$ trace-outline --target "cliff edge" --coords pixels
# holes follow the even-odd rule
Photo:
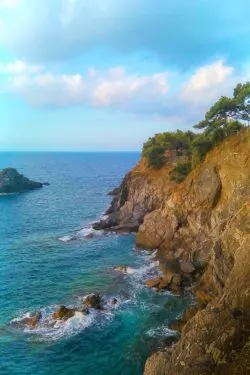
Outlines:
[[[238,135],[227,138],[221,145],[210,151],[204,162],[189,174],[185,181],[180,184],[169,181],[170,165],[158,170],[147,167],[143,159],[126,177],[117,191],[105,220],[95,225],[106,229],[113,228],[120,230],[137,230],[136,242],[138,246],[157,249],[163,275],[169,282],[164,284],[171,288],[172,277],[169,281],[169,264],[175,264],[184,271],[178,279],[180,285],[191,281],[197,301],[196,307],[182,323],[180,340],[175,346],[154,354],[147,361],[145,367],[145,375],[161,375],[250,374],[250,192],[250,130],[244,130]],[[184,270],[191,265],[191,271]]]

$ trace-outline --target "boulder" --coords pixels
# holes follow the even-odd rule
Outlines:
[[[39,321],[41,320],[42,316],[41,312],[39,311],[35,313],[34,316],[31,317],[29,323],[30,327],[35,328]]]
[[[85,300],[84,301],[85,306],[99,310],[103,308],[102,305],[102,300],[100,295],[98,294],[92,294],[88,296],[87,296]]]
[[[12,168],[5,168],[7,169],[3,169],[0,173],[0,194],[19,193],[24,192],[35,189],[42,188],[44,184],[40,182],[36,182],[28,179],[18,172],[16,169]]]
[[[128,267],[127,265],[120,265],[114,268],[115,271],[123,273],[127,273]]]
[[[158,288],[161,282],[161,278],[156,278],[158,279],[150,279],[145,281],[145,285],[150,288]]]
[[[30,326],[30,328],[35,328],[38,323],[42,317],[42,315],[40,311],[37,312],[33,315],[31,317],[27,317],[23,319],[20,323],[26,325]]]
[[[65,321],[71,318],[75,315],[75,311],[74,309],[70,309],[62,305],[53,315],[53,319],[58,320],[65,320]]]
[[[146,362],[144,371],[144,375],[165,375],[165,367],[167,366],[170,356],[170,355],[166,350],[165,352],[161,351],[163,352],[158,352],[154,353],[151,357],[148,358]]]
[[[165,272],[164,270],[164,274],[163,278],[165,282],[166,286],[167,285],[171,284],[173,278],[175,274],[175,271],[172,270],[168,268],[166,268]]]
[[[111,302],[112,305],[116,305],[118,302],[119,301],[115,298],[113,298]]]

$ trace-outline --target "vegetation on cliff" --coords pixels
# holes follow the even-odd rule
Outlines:
[[[234,88],[233,98],[223,96],[212,106],[206,114],[204,119],[194,126],[195,129],[202,129],[203,133],[194,133],[190,131],[185,132],[178,130],[175,132],[165,132],[161,134],[157,134],[144,143],[142,154],[146,159],[150,167],[157,168],[161,168],[167,163],[174,163],[176,164],[173,170],[170,174],[171,179],[175,181],[180,182],[184,180],[191,170],[204,160],[205,156],[212,148],[220,143],[228,136],[238,133],[245,124],[249,124],[250,120],[250,82],[243,84],[239,84]]]

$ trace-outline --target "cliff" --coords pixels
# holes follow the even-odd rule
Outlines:
[[[94,229],[106,229],[116,231],[137,231],[143,221],[146,214],[162,207],[166,198],[171,194],[173,188],[176,184],[170,181],[169,176],[169,172],[171,168],[167,166],[159,170],[150,169],[148,168],[144,159],[142,159],[134,169],[125,176],[119,188],[110,193],[114,198],[109,208],[105,214],[105,219],[99,222],[94,224]]]
[[[239,135],[230,137],[208,154],[204,162],[191,173],[184,182],[178,185],[170,181],[168,175],[170,166],[157,170],[147,168],[143,160],[125,178],[115,197],[104,221],[99,223],[99,227],[138,230],[136,239],[137,245],[158,250],[158,255],[165,280],[164,286],[173,289],[173,273],[169,279],[169,264],[176,264],[174,274],[180,274],[178,280],[181,287],[191,281],[197,300],[197,306],[187,314],[181,325],[181,338],[175,346],[154,354],[147,362],[145,368],[145,375],[155,375],[250,374],[250,207],[250,131],[244,130]]]

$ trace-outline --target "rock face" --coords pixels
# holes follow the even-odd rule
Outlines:
[[[158,257],[166,286],[171,285],[174,277],[176,284],[195,280],[194,289],[198,302],[198,309],[181,322],[181,338],[174,348],[153,355],[147,362],[145,368],[145,375],[212,375],[250,374],[249,360],[250,334],[250,131],[246,130],[237,135],[227,139],[207,155],[206,160],[189,175],[184,182],[179,185],[174,184],[169,181],[167,168],[157,171],[146,168],[143,160],[125,178],[107,213],[109,217],[106,221],[99,223],[99,227],[138,229],[136,241],[138,246],[158,250]],[[159,287],[161,280],[148,281],[148,286]]]
[[[157,363],[153,356],[149,361],[152,371],[145,367],[145,375],[155,375],[159,373],[166,375],[184,374],[189,375],[216,374],[246,374],[250,373],[249,361],[241,361],[243,354],[249,350],[250,318],[250,157],[250,135],[248,131],[239,136],[228,139],[223,144],[208,155],[206,161],[190,175],[187,179],[165,203],[163,208],[148,214],[138,232],[137,243],[143,246],[160,247],[161,263],[163,270],[169,259],[180,259],[182,270],[189,273],[197,263],[204,270],[194,290],[201,305],[195,315],[182,322],[182,334],[180,340],[171,352]]]
[[[170,182],[168,174],[169,170],[169,166],[160,170],[148,169],[144,160],[141,160],[132,172],[128,173],[123,180],[120,187],[111,192],[114,196],[110,207],[105,214],[106,219],[94,224],[94,229],[99,230],[103,229],[105,230],[129,232],[137,231],[143,221],[145,214],[161,207],[165,197],[170,193],[171,189],[175,184]]]
[[[30,180],[19,173],[16,169],[12,168],[5,168],[7,169],[3,169],[0,173],[0,193],[3,194],[15,193],[19,193],[23,192],[40,188],[45,184],[38,182],[37,182]],[[47,184],[49,183],[44,183]]]

